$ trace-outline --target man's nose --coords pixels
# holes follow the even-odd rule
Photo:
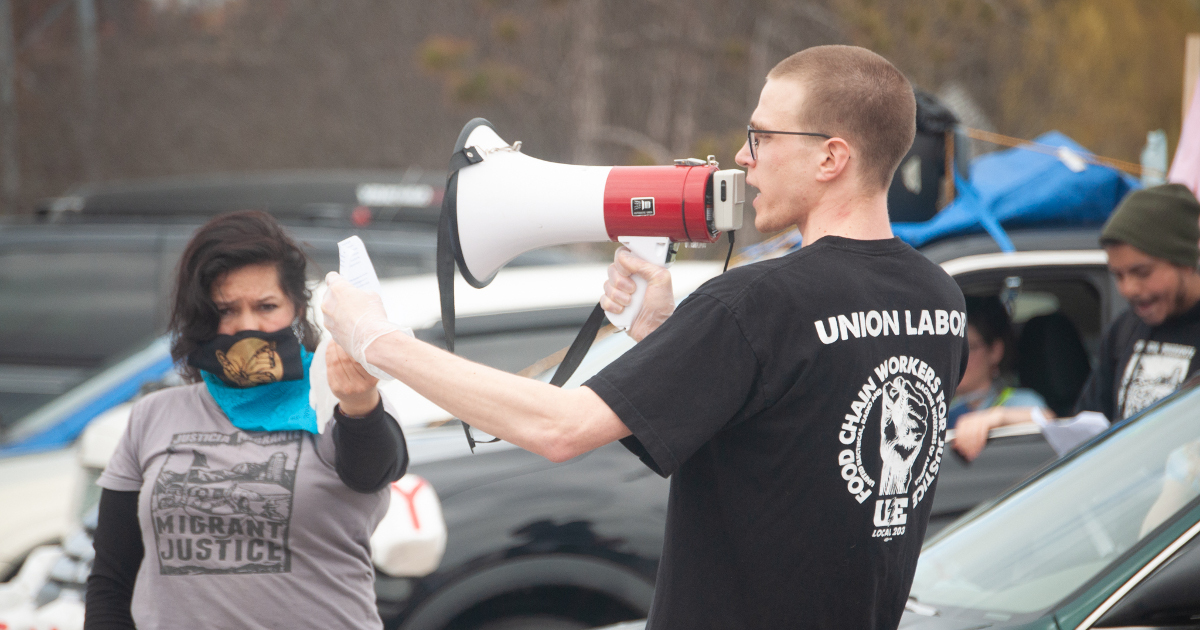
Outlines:
[[[750,153],[748,142],[744,142],[742,147],[737,153],[735,157],[735,163],[745,168],[749,168],[754,161]]]
[[[1117,280],[1117,287],[1118,291],[1125,299],[1130,301],[1139,295],[1141,291],[1140,283],[1136,282],[1133,278],[1126,277]]]

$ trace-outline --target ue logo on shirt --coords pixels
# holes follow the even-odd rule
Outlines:
[[[929,492],[938,472],[943,451],[947,407],[941,379],[930,365],[914,357],[894,355],[877,366],[858,392],[838,430],[838,441],[846,447],[837,455],[837,464],[848,493],[860,504],[869,507],[874,528],[871,536],[887,541],[906,533],[907,511],[916,508]],[[867,502],[874,494],[874,504]]]

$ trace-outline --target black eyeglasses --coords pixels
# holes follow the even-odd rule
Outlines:
[[[766,134],[793,135],[819,137],[826,139],[832,139],[830,135],[821,133],[805,132],[772,131],[756,129],[749,125],[747,127],[747,140],[752,159],[757,161],[757,151],[758,141],[753,135],[757,133]]]

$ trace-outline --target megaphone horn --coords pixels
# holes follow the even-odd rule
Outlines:
[[[476,117],[460,133],[452,154],[439,234],[439,283],[442,294],[443,320],[448,346],[453,351],[453,266],[455,262],[468,284],[479,289],[487,285],[502,266],[521,254],[537,248],[568,243],[620,241],[646,260],[664,266],[672,262],[677,242],[715,243],[721,232],[741,228],[745,182],[743,170],[720,170],[715,160],[682,159],[669,166],[581,166],[547,162],[522,154],[519,143],[505,143],[489,121]],[[631,305],[620,315],[608,317],[617,327],[628,328],[637,316],[646,282],[635,276],[639,288]]]
[[[715,243],[721,232],[741,228],[745,173],[736,169],[721,171],[713,160],[677,160],[674,166],[583,166],[552,163],[527,156],[501,138],[488,120],[478,117],[464,126],[456,144],[443,209],[449,215],[451,243],[461,274],[472,287],[484,288],[502,266],[524,252],[546,246],[583,242],[629,241],[636,253],[656,264],[666,264],[678,242]],[[622,315],[635,315],[637,308],[629,308]],[[632,237],[651,237],[651,244]]]

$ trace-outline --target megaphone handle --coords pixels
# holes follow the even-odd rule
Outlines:
[[[670,239],[666,237],[618,237],[618,241],[630,249],[633,254],[642,259],[664,268],[669,266],[667,261],[670,249]],[[628,330],[632,325],[641,309],[645,297],[647,286],[647,280],[635,274],[632,278],[637,286],[632,296],[631,302],[620,314],[606,313],[610,322],[619,329]]]

